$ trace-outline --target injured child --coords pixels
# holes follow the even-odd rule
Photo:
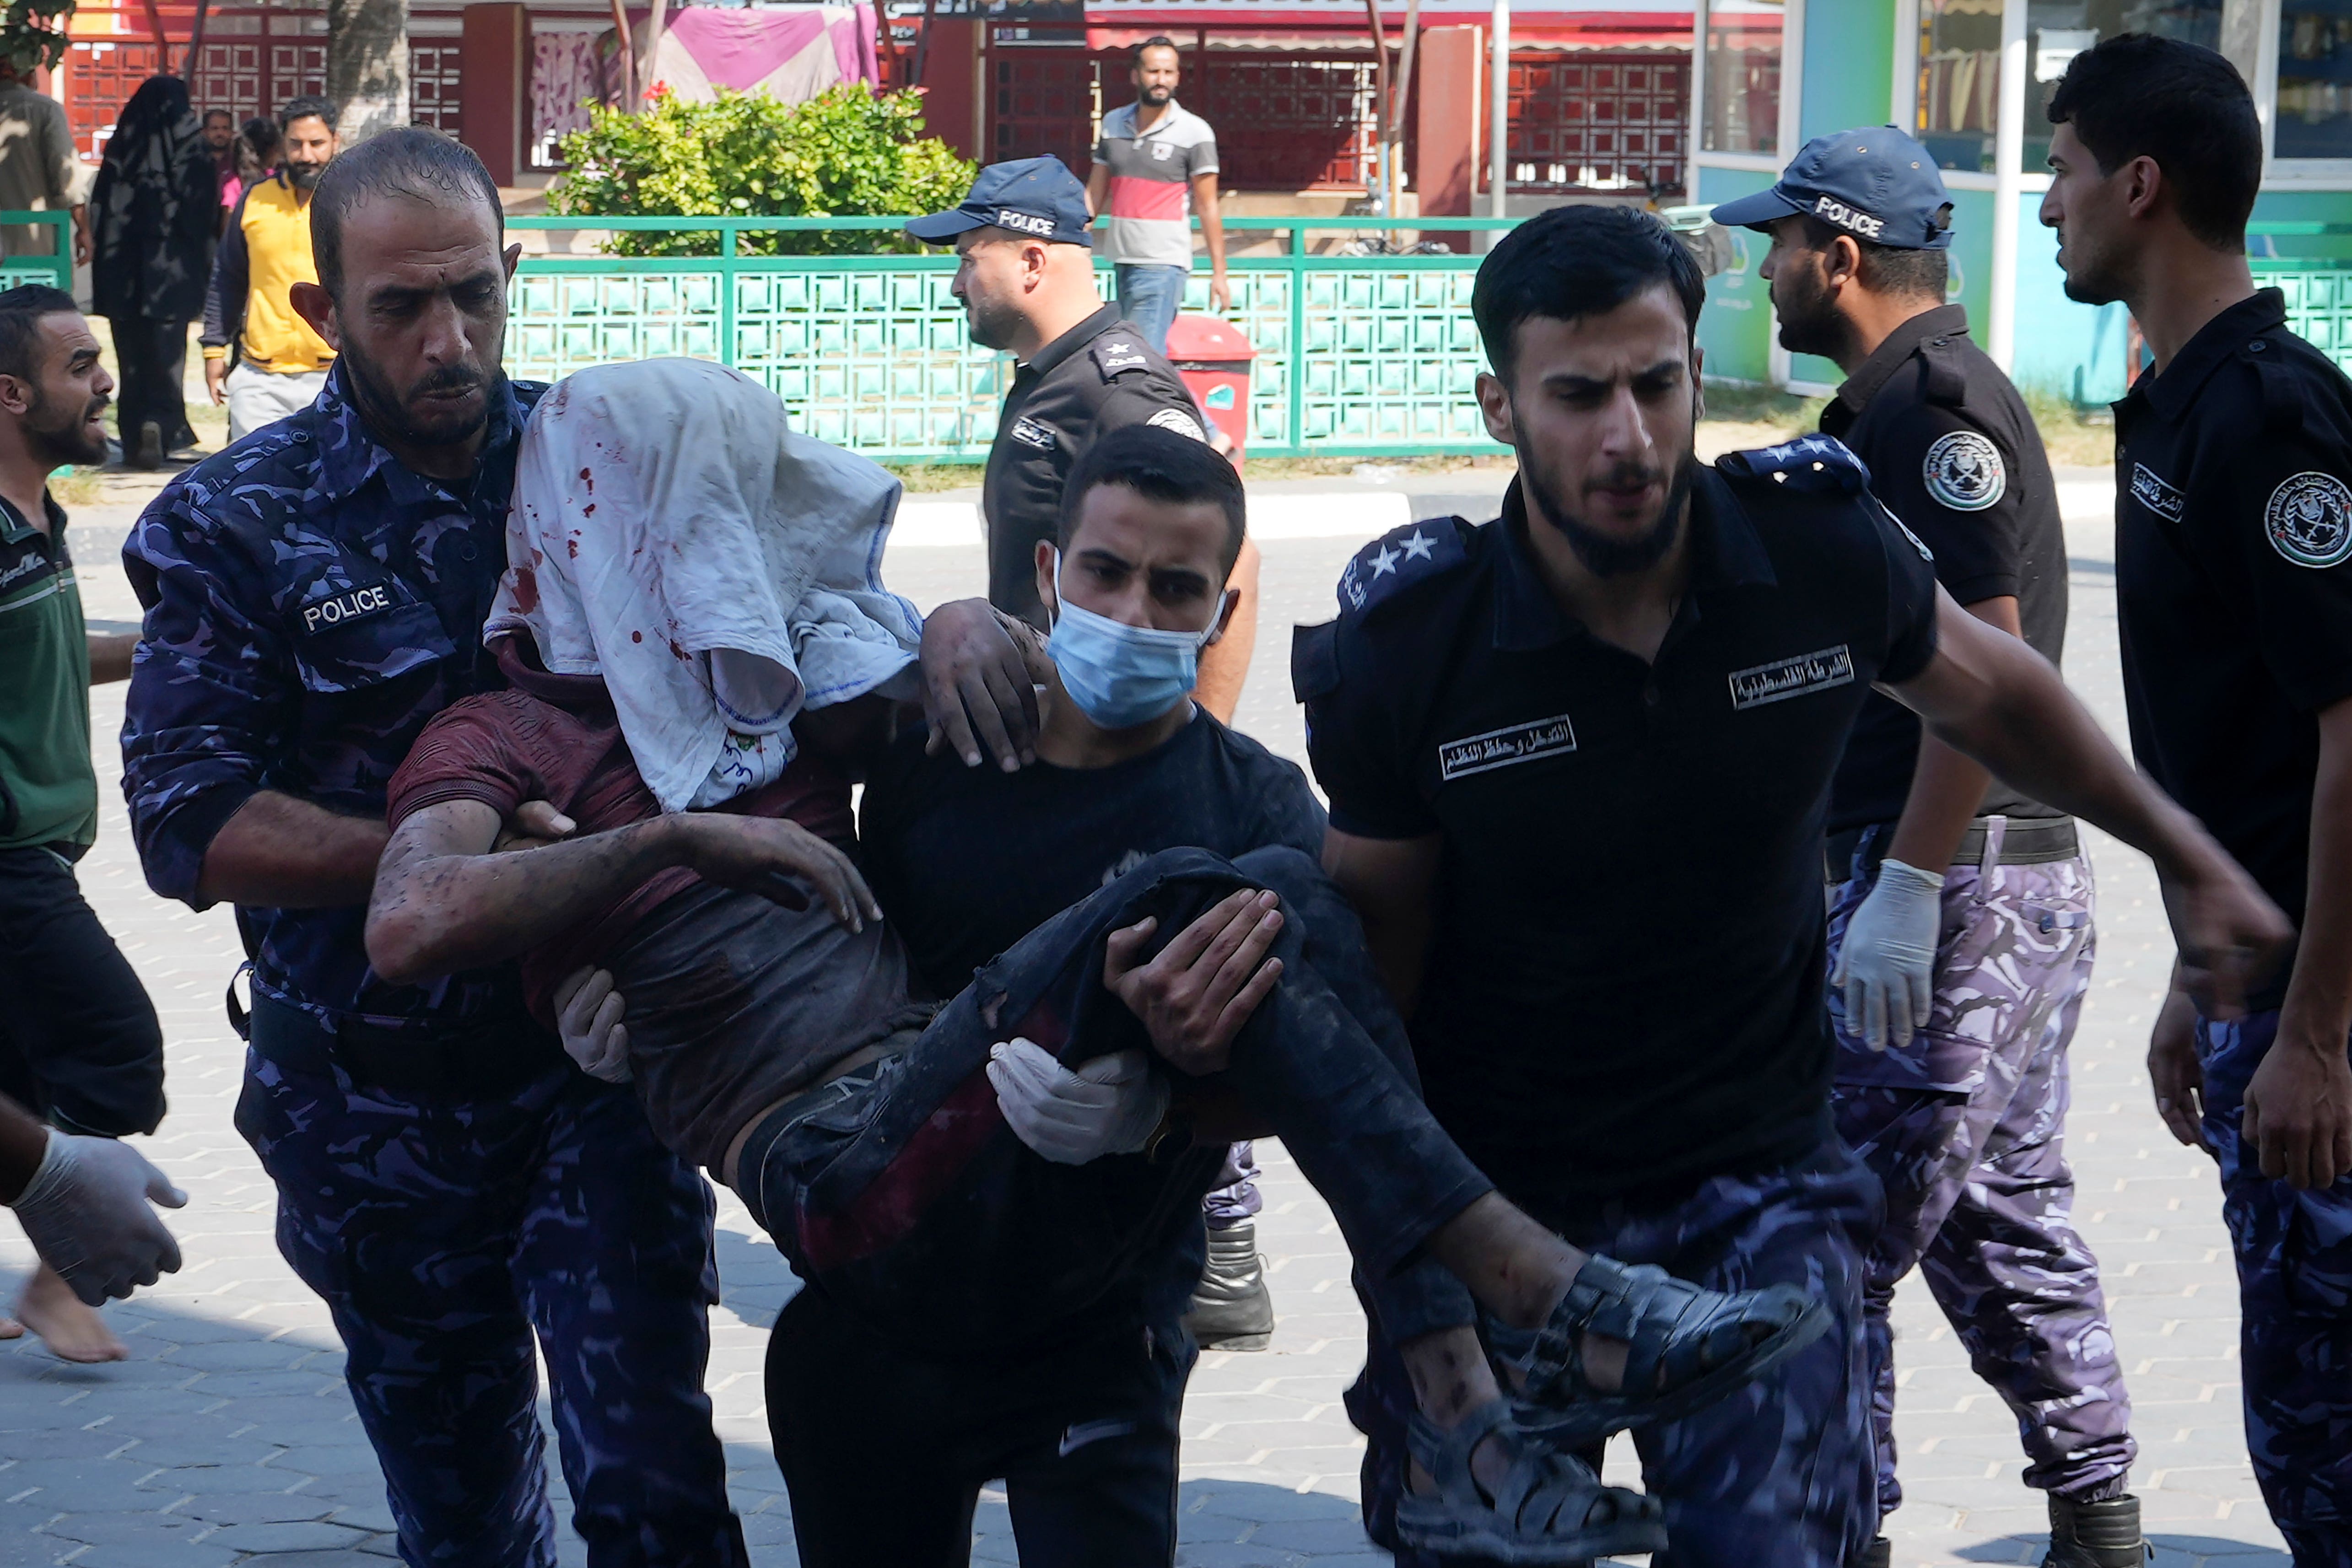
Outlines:
[[[518,957],[534,1011],[552,1023],[558,982],[588,965],[609,970],[626,1002],[627,1061],[656,1134],[732,1186],[810,1286],[912,1357],[1045,1346],[1191,1230],[1232,1128],[1190,1132],[1191,1109],[1235,1101],[1285,1145],[1333,1208],[1383,1320],[1468,1324],[1431,1301],[1474,1298],[1511,1388],[1507,1396],[1469,1327],[1402,1335],[1423,1407],[1402,1534],[1433,1552],[1499,1563],[1570,1563],[1665,1545],[1656,1505],[1599,1481],[1570,1450],[1613,1430],[1687,1412],[1777,1365],[1821,1331],[1822,1313],[1790,1286],[1727,1296],[1576,1250],[1502,1199],[1423,1106],[1402,1026],[1378,981],[1358,923],[1298,842],[1153,852],[1005,947],[940,1005],[911,971],[898,914],[878,905],[852,856],[851,781],[883,754],[917,681],[923,627],[877,575],[898,486],[875,465],[789,432],[775,397],[734,372],[695,361],[659,361],[581,371],[546,395],[522,439],[504,590],[486,632],[511,689],[464,700],[433,721],[395,778],[366,943],[379,973],[407,981]],[[1070,477],[1057,545],[1039,549],[1044,599],[1058,616],[1042,666],[1046,725],[1158,747],[1191,737],[1265,758],[1189,703],[1193,653],[1223,629],[1243,526],[1241,486],[1229,465],[1196,442],[1143,426],[1098,442]],[[493,852],[505,821],[528,800],[550,800],[577,826],[564,841]],[[1012,842],[1046,841],[1065,820],[1052,805],[1025,821],[1009,777],[1001,828]]]

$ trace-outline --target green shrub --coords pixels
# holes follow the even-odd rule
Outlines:
[[[596,106],[588,127],[563,139],[562,154],[571,170],[551,193],[550,211],[560,215],[850,216],[919,214],[944,209],[961,201],[977,170],[936,138],[923,137],[920,96],[904,92],[877,99],[863,83],[846,83],[797,106],[782,106],[764,91],[750,94],[721,89],[713,103],[687,103],[664,93],[639,116]],[[807,233],[748,232],[739,236],[740,254],[912,252],[922,247],[894,230],[850,231]],[[716,233],[616,233],[609,248],[630,256],[717,255]]]

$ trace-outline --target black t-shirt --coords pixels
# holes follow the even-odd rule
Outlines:
[[[1822,1004],[1822,841],[1830,780],[1854,714],[1872,682],[1912,679],[1933,657],[1935,580],[1924,549],[1866,496],[1858,463],[1835,441],[1814,437],[1699,469],[1694,491],[1691,583],[1654,665],[1592,636],[1558,607],[1528,556],[1526,513],[1516,486],[1497,523],[1423,522],[1367,547],[1341,577],[1339,620],[1299,632],[1293,671],[1307,711],[1310,754],[1339,831],[1381,839],[1443,837],[1433,944],[1411,1029],[1428,1101],[1439,1119],[1504,1191],[1548,1218],[1578,1215],[1605,1197],[1667,1201],[1714,1175],[1764,1168],[1806,1155],[1827,1136],[1832,1044]]]
[[[2136,758],[2239,860],[2298,925],[2305,902],[2310,821],[2318,756],[2316,713],[2352,695],[2352,385],[2327,358],[2285,329],[2282,294],[2267,288],[2214,317],[2158,376],[2144,377],[2116,407],[2117,432],[2117,580],[2121,657]],[[2284,967],[2251,1005],[2276,1007],[2287,979]]]
[[[991,603],[1043,629],[1046,623],[1035,584],[1034,547],[1055,535],[1065,480],[1087,448],[1103,432],[1135,423],[1162,424],[1201,440],[1207,438],[1198,408],[1178,372],[1110,306],[1106,306],[1019,367],[1002,410],[983,476],[983,513],[987,528]]]
[[[2067,560],[2062,517],[2044,446],[2021,396],[1995,362],[1969,339],[1964,308],[1950,304],[1924,312],[1899,326],[1843,385],[1821,417],[1822,431],[1844,442],[1867,465],[1874,495],[1933,550],[1937,580],[1963,605],[1998,597],[2016,597],[2023,640],[2054,664],[2061,658],[2067,614]],[[1922,727],[1913,712],[1880,693],[1864,700],[1833,786],[1829,827],[1832,832],[1900,819],[1916,769]],[[1980,808],[1981,813],[2044,819],[2060,814],[1995,779]]]
[[[1192,846],[1231,857],[1259,847],[1288,844],[1319,859],[1326,819],[1300,768],[1200,711],[1192,722],[1150,753],[1106,768],[1069,769],[1038,762],[1009,776],[992,766],[970,768],[950,754],[926,757],[920,732],[903,738],[866,785],[860,834],[866,873],[887,918],[896,924],[918,973],[939,997],[951,996],[970,981],[973,970],[1154,852]]]

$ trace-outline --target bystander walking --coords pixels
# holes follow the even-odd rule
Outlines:
[[[103,414],[114,386],[100,361],[100,345],[67,292],[34,284],[0,293],[0,1091],[68,1134],[100,1138],[153,1132],[164,1113],[163,1044],[158,1019],[140,980],[81,894],[73,866],[96,839],[100,799],[92,758],[89,685],[129,677],[135,637],[86,631],[62,511],[47,489],[48,475],[64,465],[104,460]],[[12,1321],[0,1317],[0,1338],[16,1338],[28,1326],[62,1359],[78,1362],[121,1361],[130,1354],[94,1312],[95,1301],[119,1291],[68,1280],[47,1260],[26,1283]],[[27,1230],[41,1246],[37,1179]],[[116,1167],[130,1163],[109,1154],[90,1156]],[[8,1160],[0,1157],[0,1186],[9,1185]]]
[[[320,98],[303,97],[288,101],[278,116],[280,149],[275,172],[247,185],[224,234],[203,309],[206,389],[215,403],[227,403],[231,441],[309,406],[324,388],[334,352],[289,302],[295,286],[318,282],[310,233],[310,195],[340,148],[333,108]]]
[[[182,78],[165,73],[144,81],[125,107],[109,141],[92,196],[94,247],[91,285],[93,309],[110,322],[119,372],[118,426],[126,464],[152,470],[169,454],[193,448],[196,437],[187,420],[183,385],[189,327],[202,313],[217,225],[218,166]]]
[[[71,249],[74,265],[88,263],[90,248],[84,206],[73,200],[75,164],[71,133],[63,106],[26,82],[13,61],[0,57],[0,211],[71,211],[73,230]],[[21,225],[0,227],[0,256],[54,255],[58,247],[53,231],[46,225]]]
[[[1131,77],[1139,97],[1104,117],[1087,186],[1089,210],[1108,215],[1107,254],[1113,265],[1118,308],[1157,352],[1163,353],[1192,267],[1190,216],[1198,214],[1211,265],[1210,307],[1219,314],[1231,308],[1217,187],[1219,162],[1214,133],[1207,122],[1175,101],[1181,56],[1171,39],[1158,36],[1132,51]]]

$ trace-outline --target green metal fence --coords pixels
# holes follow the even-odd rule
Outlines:
[[[44,227],[53,231],[47,235],[29,235],[33,244],[43,248],[0,256],[0,289],[36,282],[69,289],[73,287],[73,265],[71,256],[71,215],[67,212],[0,211],[0,230],[24,225]]]
[[[714,234],[716,255],[701,257],[526,255],[514,287],[506,364],[514,375],[550,379],[585,366],[665,354],[719,359],[764,382],[786,402],[797,429],[882,459],[968,462],[984,458],[1012,370],[1011,358],[970,344],[961,307],[948,291],[957,262],[951,255],[774,256],[743,254],[739,236],[749,231],[896,230],[904,218],[510,218],[515,229]],[[1227,218],[1230,235],[1287,231],[1281,254],[1231,256],[1232,309],[1223,314],[1256,349],[1249,401],[1252,455],[1391,455],[1492,450],[1475,407],[1473,379],[1485,363],[1468,307],[1478,256],[1312,254],[1313,232],[1462,232],[1511,227],[1515,219]],[[1183,308],[1205,311],[1208,278],[1202,271],[1190,280]]]
[[[2250,264],[2257,283],[2283,289],[2289,328],[2330,356],[2348,373],[2352,375],[2352,248],[2347,247],[2345,236],[2352,236],[2352,223],[2264,221],[2248,225]]]

